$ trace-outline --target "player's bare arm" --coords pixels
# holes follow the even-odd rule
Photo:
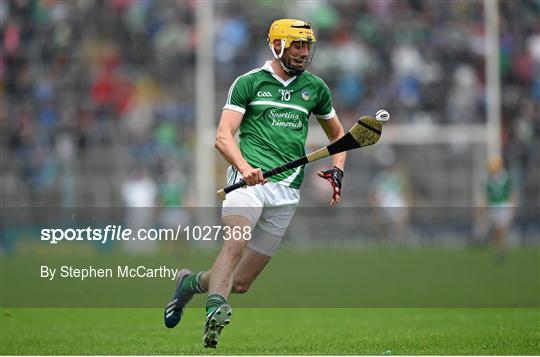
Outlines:
[[[331,207],[332,206],[340,202],[341,196],[341,177],[344,171],[346,156],[346,152],[343,152],[332,155],[332,159],[333,169],[317,172],[317,176],[328,180],[332,186],[334,191],[330,203]],[[318,121],[331,143],[335,142],[345,134],[344,130],[337,116],[335,116],[328,120],[319,119]],[[339,183],[337,182],[338,178],[333,176],[339,175]],[[342,171],[340,172],[334,169],[336,168]]]
[[[319,119],[318,121],[331,143],[335,142],[335,141],[344,136],[345,132],[343,127],[337,116],[335,116],[329,120],[325,120]],[[343,170],[345,165],[346,156],[346,152],[342,152],[332,155],[332,161],[333,165]]]
[[[224,109],[222,114],[218,128],[215,143],[215,147],[229,163],[233,165],[242,175],[247,184],[251,186],[260,183],[264,184],[266,181],[263,176],[263,171],[259,168],[253,168],[245,159],[242,155],[240,150],[234,138],[243,118],[243,114],[237,111]]]

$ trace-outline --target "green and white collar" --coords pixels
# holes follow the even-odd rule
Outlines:
[[[298,77],[294,76],[285,81],[286,80],[284,80],[276,74],[271,64],[272,61],[266,61],[264,65],[263,64],[262,69],[272,74],[273,77],[277,80],[285,87],[286,87],[291,83]]]

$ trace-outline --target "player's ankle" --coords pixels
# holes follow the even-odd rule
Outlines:
[[[204,272],[202,271],[198,273],[193,273],[187,276],[182,280],[181,285],[182,293],[188,295],[192,295],[200,293],[206,292],[206,290],[203,286],[201,282],[201,276]]]
[[[212,293],[214,294],[209,294],[206,301],[206,315],[208,316],[212,314],[219,306],[226,304],[228,304],[228,302],[226,298],[220,294],[216,293]]]

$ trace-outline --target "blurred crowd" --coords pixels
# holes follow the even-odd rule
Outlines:
[[[166,206],[190,205],[190,195],[186,183],[192,180],[195,112],[194,73],[197,34],[195,30],[195,1],[119,0],[12,0],[0,2],[0,71],[2,103],[0,114],[2,156],[0,165],[7,204],[130,205],[127,190],[144,188],[145,203]],[[384,107],[403,123],[431,122],[436,124],[481,123],[485,121],[485,60],[483,3],[476,1],[444,0],[290,1],[215,1],[214,8],[217,120],[229,86],[236,76],[261,65],[270,55],[265,41],[270,21],[282,17],[299,17],[313,22],[317,37],[316,53],[311,70],[325,80],[333,91],[335,108],[347,128],[362,113],[372,113]],[[540,126],[540,1],[509,0],[500,2],[501,58],[503,141],[505,160],[519,177],[526,177],[528,170],[538,169]]]

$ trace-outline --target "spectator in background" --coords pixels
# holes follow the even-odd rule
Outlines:
[[[230,77],[242,70],[236,68],[246,62],[249,58],[241,58],[244,52],[250,40],[250,35],[248,29],[248,25],[244,17],[233,14],[220,20],[221,24],[215,27],[220,30],[215,35],[216,46],[215,51],[215,58],[224,76]]]
[[[146,168],[141,165],[134,170],[133,176],[124,181],[121,187],[121,192],[126,209],[125,221],[126,227],[132,230],[132,232],[136,232],[141,229],[149,229],[154,227],[154,208],[156,204],[157,192],[157,188],[155,182],[150,176]],[[127,253],[132,254],[150,254],[155,251],[156,247],[155,241],[145,240],[143,241],[126,241],[124,247]]]
[[[62,207],[76,207],[76,187],[74,173],[74,161],[76,153],[76,147],[75,140],[72,128],[66,126],[60,131],[55,139],[55,143],[56,155],[58,159],[58,175],[60,191],[60,199]]]
[[[479,107],[479,102],[482,92],[478,82],[477,74],[470,65],[462,64],[453,71],[453,80],[446,103],[447,116],[450,122],[454,124],[473,123],[477,121],[480,116]]]
[[[23,106],[16,114],[14,120],[15,126],[9,137],[9,145],[14,154],[15,162],[20,174],[21,179],[25,183],[30,196],[31,202],[37,202],[39,194],[45,192],[49,192],[53,185],[56,177],[57,167],[55,157],[48,154],[51,149],[50,140],[44,135],[39,135],[40,131],[35,118],[35,114],[29,106]]]
[[[405,166],[395,159],[395,153],[390,148],[389,150],[381,149],[380,151],[379,160],[385,169],[380,173],[374,177],[369,186],[370,198],[371,205],[378,208],[385,220],[389,221],[391,225],[391,229],[387,238],[388,242],[404,243],[408,235],[409,217],[409,208],[411,205],[409,180],[405,170]]]
[[[179,226],[184,226],[188,225],[191,219],[188,211],[183,207],[185,198],[186,184],[186,178],[179,169],[171,168],[167,173],[164,181],[159,184],[159,195],[161,210],[159,219],[160,221],[160,225],[166,228],[171,228],[175,229]]]

